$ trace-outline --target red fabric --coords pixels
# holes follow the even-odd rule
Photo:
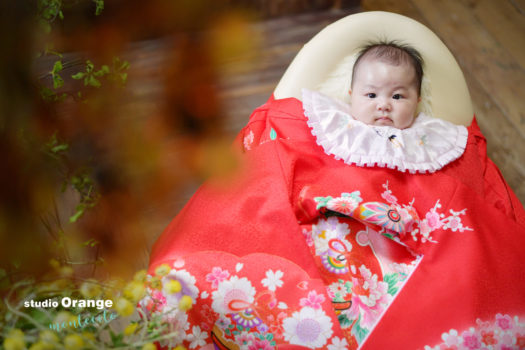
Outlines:
[[[305,241],[304,233],[320,223],[326,213],[318,207],[318,198],[358,191],[363,203],[386,203],[386,188],[393,193],[401,210],[402,204],[414,209],[421,220],[439,203],[438,210],[444,217],[460,210],[461,225],[467,229],[462,232],[441,227],[432,231],[433,242],[414,241],[410,235],[402,233],[396,238],[411,251],[422,255],[421,261],[366,339],[361,341],[363,349],[417,349],[442,343],[441,335],[451,329],[466,330],[476,325],[476,319],[487,320],[498,314],[523,317],[525,313],[525,271],[522,267],[525,244],[525,210],[486,153],[486,142],[475,120],[468,129],[469,135],[464,156],[432,174],[410,174],[378,167],[365,168],[348,165],[325,154],[310,133],[300,101],[292,98],[280,100],[270,99],[267,103],[254,111],[247,126],[239,134],[235,144],[243,153],[242,167],[234,179],[228,182],[209,182],[198,191],[155,243],[150,257],[150,273],[161,263],[171,263],[182,257],[187,261],[185,268],[196,275],[200,291],[205,289],[206,271],[198,266],[210,266],[223,259],[222,268],[233,274],[237,263],[258,258],[258,268],[251,266],[259,282],[264,276],[264,269],[287,269],[295,272],[285,275],[285,285],[288,277],[311,282],[311,289],[321,294],[329,283],[314,252]],[[353,233],[366,228],[379,232],[380,227],[359,215],[360,208],[344,218]],[[338,315],[327,302],[321,306],[333,321],[333,336],[345,337],[352,349],[353,333],[338,328]],[[285,303],[292,304],[296,289],[283,292],[277,287],[278,298],[287,298]],[[197,306],[190,317],[195,324],[201,322]],[[353,252],[364,251],[356,241],[351,241]],[[381,241],[390,239],[378,236]]]

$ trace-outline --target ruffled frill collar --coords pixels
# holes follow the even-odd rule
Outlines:
[[[418,173],[435,172],[462,156],[465,149],[468,135],[466,127],[458,125],[420,113],[410,128],[402,129],[386,126],[371,126],[356,120],[351,116],[350,107],[339,101],[314,91],[303,89],[302,99],[304,109],[308,124],[318,144],[324,149],[325,153],[343,161],[348,164],[353,164],[359,166],[376,166],[396,169],[403,172]]]

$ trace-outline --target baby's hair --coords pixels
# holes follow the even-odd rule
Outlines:
[[[393,41],[380,41],[367,44],[360,49],[352,71],[352,84],[359,64],[363,58],[375,58],[393,65],[409,64],[415,69],[418,94],[420,94],[423,75],[423,59],[420,53],[414,48],[408,45]]]

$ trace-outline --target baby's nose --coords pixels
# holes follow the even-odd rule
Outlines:
[[[390,102],[385,99],[380,99],[378,102],[377,106],[378,110],[385,111],[390,111],[391,107]]]

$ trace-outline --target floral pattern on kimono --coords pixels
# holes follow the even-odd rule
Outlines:
[[[439,212],[439,199],[421,220],[412,203],[401,205],[388,186],[388,182],[383,185],[381,196],[386,202],[364,202],[359,191],[344,193],[337,197],[313,197],[320,215],[313,223],[303,224],[303,234],[324,280],[334,309],[349,344],[349,349],[356,349],[363,344],[421,260],[424,256],[415,254],[410,247],[412,243],[421,244],[437,243],[431,236],[432,232],[438,229],[463,232],[473,230],[463,225],[461,217],[467,210],[455,211],[451,210],[448,216]]]
[[[162,315],[168,323],[185,324],[178,329],[183,335],[180,340],[190,349],[268,349],[282,348],[285,344],[303,346],[311,349],[342,348],[347,347],[347,342],[334,326],[338,322],[330,306],[330,301],[322,281],[309,278],[299,267],[282,258],[265,254],[255,254],[241,258],[221,252],[194,253],[175,262],[165,262],[171,266],[170,272],[162,278],[162,287],[158,290],[149,290],[149,296],[141,302],[150,315],[156,313]],[[178,303],[182,295],[192,296],[195,306],[187,315],[179,309]],[[173,279],[178,280],[182,286],[181,290],[175,293],[169,293],[165,287],[167,282]],[[173,346],[178,344],[165,341],[161,346]]]

